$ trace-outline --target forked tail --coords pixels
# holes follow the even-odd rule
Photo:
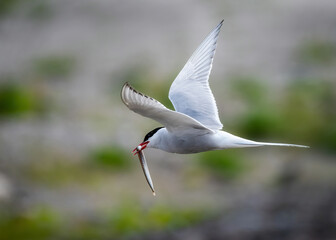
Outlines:
[[[279,146],[292,147],[309,148],[311,148],[308,146],[295,144],[279,143],[274,143],[262,142],[258,142],[246,140],[248,141],[244,142],[243,142],[239,144],[246,146],[244,147],[249,147],[250,144],[250,147],[267,146]]]
[[[294,144],[283,143],[279,143],[259,142],[250,140],[239,137],[223,131],[221,131],[220,134],[220,149],[231,148],[241,148],[250,147],[269,146],[276,146],[295,147],[306,148],[310,148],[309,146]]]

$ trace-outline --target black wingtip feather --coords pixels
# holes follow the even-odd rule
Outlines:
[[[127,81],[123,86],[121,92],[121,98],[124,103],[124,104],[128,106],[128,104],[124,101],[123,97],[123,93],[125,88],[128,88],[133,92],[141,96],[149,99],[156,102],[158,101],[156,100],[151,97],[144,94],[140,92],[139,92],[132,87]]]
[[[219,27],[219,28],[223,25],[224,19],[222,19],[218,25],[217,27]]]

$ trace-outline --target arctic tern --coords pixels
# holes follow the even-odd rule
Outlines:
[[[264,146],[276,146],[299,147],[307,148],[308,146],[292,144],[260,142],[250,140],[242,138],[221,130],[223,126],[219,118],[217,106],[208,81],[216,48],[218,36],[223,23],[223,19],[212,32],[206,37],[187,62],[172,84],[169,91],[169,97],[175,109],[175,111],[169,109],[156,100],[137,91],[130,84],[126,82],[122,88],[121,93],[121,98],[125,105],[131,110],[145,117],[155,120],[164,126],[151,131],[145,136],[144,141],[133,150],[134,154],[138,154],[146,179],[154,195],[156,195],[143,152],[144,148],[156,148],[167,152],[183,154],[203,152],[213,150],[220,150],[230,148],[240,148]]]

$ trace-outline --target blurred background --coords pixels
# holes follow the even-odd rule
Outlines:
[[[137,1],[89,0],[0,0],[0,239],[259,239],[336,239],[336,2],[332,0],[222,1],[160,1],[146,0]],[[170,85],[189,57],[205,37],[224,17],[225,21],[220,35],[210,83],[217,102],[224,129],[236,135],[261,141],[284,142],[309,145],[311,149],[269,147],[219,151],[188,155],[171,154],[156,150],[147,150],[146,154],[157,194],[153,197],[144,177],[137,158],[129,152],[141,142],[145,134],[160,125],[128,110],[120,100],[120,89],[126,80],[139,90],[172,107],[167,97]]]

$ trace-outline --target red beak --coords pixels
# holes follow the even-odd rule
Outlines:
[[[134,156],[135,155],[140,151],[144,150],[147,146],[149,143],[149,141],[146,141],[141,143],[131,152],[134,152]]]

